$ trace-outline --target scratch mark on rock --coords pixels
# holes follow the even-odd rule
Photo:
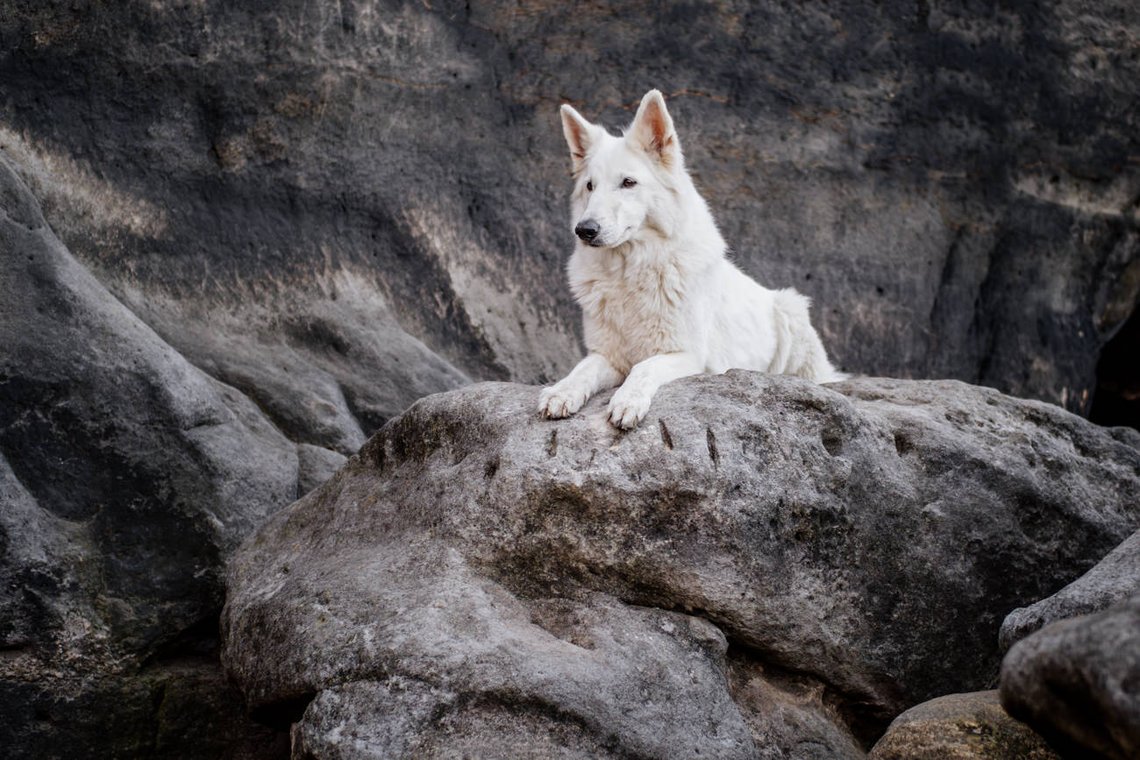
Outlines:
[[[706,438],[706,442],[709,455],[714,467],[718,467],[719,463],[719,454],[715,436],[711,428],[707,428]]]
[[[551,432],[550,438],[547,443],[546,450],[548,457],[553,457],[556,455],[558,447],[557,430]]]
[[[672,450],[674,446],[670,433],[663,419],[659,419],[659,425],[661,437],[664,444],[668,449]]]

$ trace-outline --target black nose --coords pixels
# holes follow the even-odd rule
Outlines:
[[[589,243],[595,239],[600,231],[600,227],[594,220],[587,220],[578,224],[575,229],[576,235],[582,240]]]

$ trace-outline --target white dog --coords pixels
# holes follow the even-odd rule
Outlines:
[[[831,364],[809,317],[809,299],[791,289],[772,291],[761,286],[726,259],[726,245],[707,206],[686,171],[679,142],[661,93],[654,89],[643,97],[633,122],[620,139],[588,121],[569,105],[561,105],[562,128],[571,151],[575,184],[572,199],[573,225],[578,241],[567,268],[571,290],[582,309],[587,356],[561,381],[541,392],[538,410],[549,418],[562,418],[577,412],[594,393],[621,384],[608,405],[610,423],[627,430],[638,424],[647,413],[654,393],[666,382],[701,372],[720,373],[734,367],[800,376],[822,383],[844,378]]]

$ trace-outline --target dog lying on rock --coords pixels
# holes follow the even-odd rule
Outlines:
[[[564,418],[578,411],[594,393],[620,385],[608,405],[610,423],[625,430],[636,426],[646,415],[655,392],[666,382],[693,374],[739,368],[799,376],[823,383],[844,378],[832,365],[809,317],[809,299],[792,289],[768,290],[738,269],[726,256],[727,248],[710,211],[687,172],[677,134],[661,93],[654,89],[643,97],[633,122],[620,138],[585,120],[572,106],[561,105],[562,126],[573,162],[572,224],[578,241],[568,264],[569,285],[582,310],[587,355],[564,379],[540,392],[539,411],[548,418]]]

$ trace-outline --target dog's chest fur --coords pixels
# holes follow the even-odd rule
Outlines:
[[[627,372],[635,364],[654,355],[683,350],[687,307],[687,296],[681,262],[664,251],[644,246],[632,246],[623,252],[603,249],[579,249],[571,260],[569,275],[572,292],[583,310],[586,347],[607,357],[620,372]]]

